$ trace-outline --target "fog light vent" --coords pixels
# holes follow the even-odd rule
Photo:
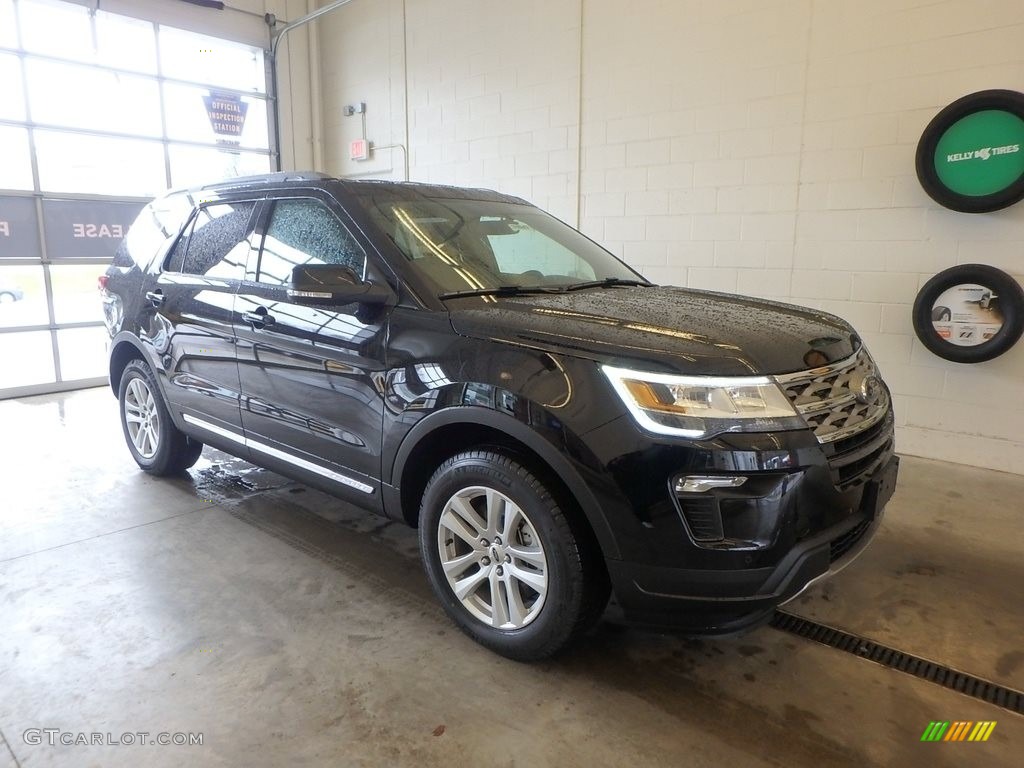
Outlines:
[[[835,539],[830,544],[830,563],[837,561],[853,548],[860,540],[870,525],[870,521],[863,521],[847,532]]]
[[[692,475],[677,478],[674,485],[676,493],[703,493],[718,488],[735,488],[744,484],[748,478],[744,476],[704,476]]]
[[[685,522],[694,540],[703,542],[723,540],[724,536],[722,521],[717,505],[717,500],[713,496],[693,498],[677,498]]]

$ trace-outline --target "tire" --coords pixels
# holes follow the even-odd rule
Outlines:
[[[947,187],[939,177],[934,165],[934,154],[942,136],[956,123],[971,114],[987,110],[997,110],[1009,112],[1024,120],[1024,93],[1001,89],[992,89],[969,94],[951,103],[937,114],[924,129],[916,151],[915,166],[919,181],[926,193],[939,204],[954,211],[969,213],[985,213],[1003,209],[1024,199],[1024,174],[1005,188],[988,195],[974,196],[961,194]]]
[[[932,309],[931,317],[933,322],[946,322],[951,320],[951,310],[947,307],[939,306]]]
[[[937,356],[957,363],[978,363],[993,359],[1009,350],[1019,339],[1024,331],[1024,291],[1012,276],[991,266],[978,264],[969,264],[950,268],[937,274],[926,283],[916,297],[912,312],[913,327],[922,344]],[[947,290],[961,284],[973,284],[983,286],[991,290],[990,304],[996,304],[1003,316],[1003,325],[991,339],[975,346],[959,346],[948,342],[938,335],[932,323],[936,320],[934,312],[940,309],[946,309],[946,315],[951,314],[947,308],[934,306],[939,297]]]
[[[424,567],[434,593],[453,622],[477,642],[500,655],[519,661],[538,661],[563,650],[596,621],[606,605],[610,588],[597,548],[585,531],[568,519],[549,488],[534,473],[510,456],[496,450],[482,449],[461,453],[445,461],[429,480],[422,501],[419,524],[420,546]],[[461,582],[467,591],[457,597],[454,584]],[[500,598],[496,609],[491,585],[496,585]]]
[[[195,464],[202,452],[203,444],[175,428],[151,368],[139,359],[129,361],[122,374],[119,387],[119,407],[121,424],[127,445],[132,456],[141,469],[155,476],[163,476],[180,474]],[[144,431],[148,433],[149,439],[139,434]]]

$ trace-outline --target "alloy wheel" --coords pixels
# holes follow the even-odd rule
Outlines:
[[[160,436],[160,419],[153,394],[144,380],[137,377],[128,382],[124,399],[124,415],[129,436],[136,450],[143,459],[151,459],[158,451]]]
[[[471,486],[458,491],[445,503],[438,526],[437,544],[445,577],[455,596],[476,619],[495,629],[511,630],[523,628],[536,618],[542,609],[548,589],[548,567],[545,552],[536,529],[524,511],[508,497],[496,490],[481,486]]]

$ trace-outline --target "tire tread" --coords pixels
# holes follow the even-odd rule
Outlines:
[[[143,360],[136,358],[129,361],[123,370],[119,386],[119,406],[122,410],[120,417],[123,425],[123,397],[127,379],[134,373],[144,379],[156,402],[165,434],[163,438],[170,442],[167,450],[158,450],[152,462],[147,464],[139,460],[129,443],[129,450],[142,470],[155,476],[178,475],[194,465],[202,453],[203,443],[187,435],[176,428],[171,419],[168,408],[151,369]],[[130,443],[126,429],[125,440]]]
[[[536,474],[512,455],[500,449],[476,448],[451,456],[440,464],[427,483],[420,510],[420,521],[426,519],[429,490],[459,465],[470,462],[497,467],[522,482],[540,499],[544,510],[551,518],[565,547],[570,566],[568,570],[570,594],[579,595],[579,603],[568,625],[560,627],[543,642],[523,650],[505,645],[499,647],[487,642],[462,622],[455,622],[467,635],[507,657],[522,661],[536,661],[551,657],[572,644],[593,625],[603,612],[609,593],[608,582],[600,558],[590,540],[566,514],[549,488]],[[421,546],[425,546],[432,532],[421,532]],[[424,568],[428,564],[424,556]]]

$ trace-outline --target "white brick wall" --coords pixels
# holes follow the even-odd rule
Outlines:
[[[521,195],[579,226],[656,281],[764,296],[823,308],[849,319],[867,340],[896,396],[901,451],[1024,473],[1024,343],[990,363],[963,367],[929,354],[913,336],[908,315],[918,287],[934,273],[955,263],[984,262],[1024,277],[1024,204],[993,214],[973,216],[940,209],[922,192],[914,174],[914,150],[923,126],[942,106],[970,91],[999,87],[1024,90],[1024,4],[1017,0],[862,0],[856,4],[831,0],[638,0],[630,5],[562,0],[406,0],[407,31],[402,28],[402,0],[360,0],[320,21],[327,169],[345,175],[401,177],[401,154],[381,152],[366,164],[346,161],[347,143],[359,135],[359,120],[341,117],[341,105],[366,100],[368,135],[377,144],[410,143],[413,179],[488,186]]]

